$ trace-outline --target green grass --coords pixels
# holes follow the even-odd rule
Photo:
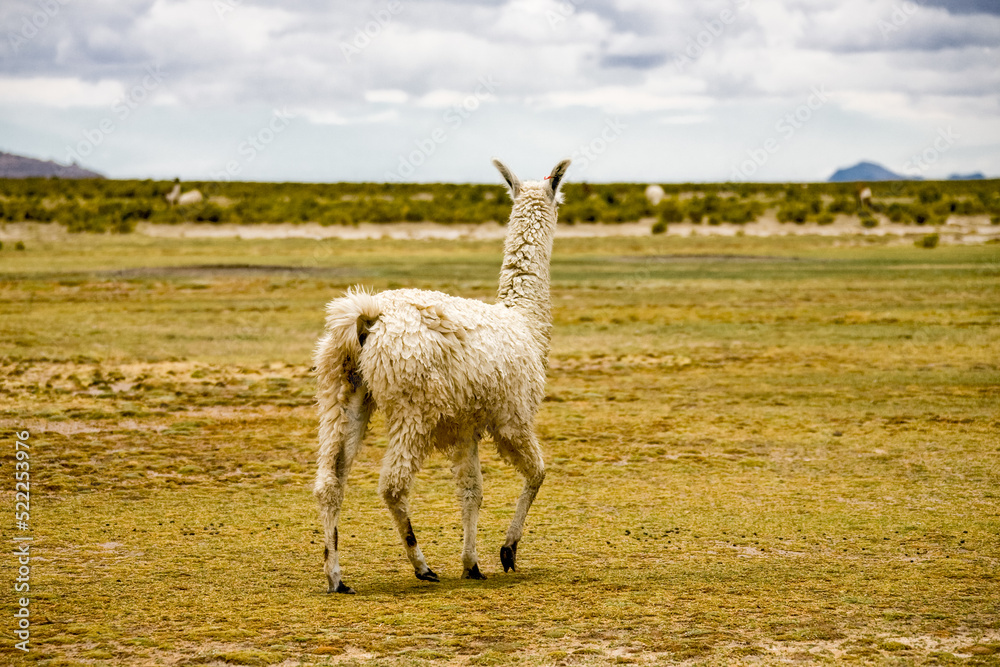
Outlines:
[[[341,529],[342,565],[358,596],[328,596],[322,571],[322,539],[310,488],[317,436],[309,355],[322,326],[323,304],[351,284],[439,289],[469,297],[492,299],[502,249],[499,242],[283,241],[169,241],[127,236],[85,236],[0,254],[0,421],[5,432],[4,470],[13,468],[13,431],[30,430],[32,477],[32,651],[24,657],[5,639],[2,660],[39,664],[526,664],[859,662],[996,664],[1000,651],[1000,250],[995,246],[888,247],[876,242],[846,248],[842,239],[582,239],[557,242],[553,265],[554,331],[547,397],[536,424],[550,471],[529,519],[516,573],[503,574],[497,554],[521,481],[487,446],[483,448],[485,491],[478,541],[486,582],[460,581],[460,514],[446,459],[433,456],[419,477],[413,502],[414,525],[428,562],[444,579],[437,585],[416,581],[377,493],[378,465],[387,440],[379,417],[351,476]],[[0,559],[2,581],[13,580],[14,559]],[[221,269],[222,264],[266,264],[267,270]],[[2,540],[11,545],[11,521],[2,521]]]

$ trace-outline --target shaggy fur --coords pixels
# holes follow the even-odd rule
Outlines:
[[[463,578],[483,579],[476,550],[476,525],[483,492],[477,443],[489,433],[500,455],[523,475],[526,481],[500,553],[504,570],[516,569],[516,551],[527,513],[544,478],[544,465],[532,422],[544,394],[545,372],[551,325],[549,270],[559,185],[570,161],[562,161],[544,181],[521,182],[503,163],[493,160],[508,185],[513,201],[496,304],[450,296],[439,292],[407,289],[372,294],[355,289],[328,304],[325,335],[320,339],[315,355],[320,421],[318,471],[314,490],[325,532],[325,568],[330,592],[354,593],[341,579],[338,546],[338,524],[348,473],[363,440],[373,409],[384,410],[390,441],[382,465],[379,487],[419,580],[439,581],[422,556],[410,521],[408,498],[415,476],[426,456],[437,448],[451,457],[464,519]]]

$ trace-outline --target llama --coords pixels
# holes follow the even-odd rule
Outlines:
[[[179,182],[175,182],[174,188],[164,197],[170,205],[182,206],[200,203],[203,201],[203,194],[197,189],[186,192],[182,194],[181,187]]]
[[[655,184],[649,184],[644,192],[646,198],[649,203],[654,206],[658,206],[665,197],[665,192],[661,185]]]
[[[857,189],[857,197],[860,209],[868,209],[872,208],[872,201],[871,203],[872,194],[871,189],[867,186]]]
[[[491,304],[432,291],[401,289],[372,294],[355,288],[327,305],[326,330],[316,348],[317,400],[320,418],[318,468],[314,491],[325,533],[324,564],[329,592],[355,593],[341,578],[338,547],[338,522],[349,470],[360,448],[374,408],[384,411],[390,440],[381,467],[379,487],[418,579],[433,582],[439,581],[422,554],[411,523],[408,499],[415,477],[425,457],[437,448],[450,456],[461,506],[463,527],[462,579],[486,579],[479,567],[476,546],[477,519],[482,499],[482,479],[478,448],[481,437],[489,433],[500,456],[526,479],[499,555],[505,572],[516,569],[516,554],[527,514],[546,475],[542,455],[532,424],[543,395],[551,326],[549,269],[560,184],[571,161],[561,161],[543,181],[520,181],[500,160],[492,160],[506,182],[513,202],[504,248],[497,303]]]

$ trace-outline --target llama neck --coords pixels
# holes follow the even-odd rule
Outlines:
[[[516,202],[510,218],[508,232],[505,240],[504,257],[499,279],[498,300],[507,306],[521,311],[547,346],[551,327],[550,263],[555,223],[555,212],[543,193],[525,193]]]

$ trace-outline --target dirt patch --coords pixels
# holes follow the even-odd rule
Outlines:
[[[939,233],[941,242],[956,244],[977,244],[1000,239],[1000,226],[990,224],[990,216],[951,216],[945,225],[923,226],[912,224],[893,223],[878,215],[878,224],[871,228],[862,227],[856,216],[838,215],[832,224],[821,225],[815,222],[802,224],[782,223],[770,212],[753,222],[742,225],[726,224],[713,225],[686,223],[671,224],[666,231],[666,235],[684,237],[713,236],[737,236],[760,237],[793,236],[854,237],[894,237],[902,244],[907,244],[918,238],[931,233]]]
[[[223,225],[191,223],[176,225],[155,225],[146,223],[138,225],[136,232],[148,236],[164,238],[221,238],[266,239],[301,238],[316,239],[472,240],[496,240],[505,237],[506,227],[493,222],[477,224],[443,224],[424,222],[408,223],[361,224],[355,226],[323,226],[316,223],[243,225],[233,224]],[[938,233],[944,243],[975,244],[1000,239],[1000,226],[990,224],[989,216],[951,216],[947,224],[933,227],[893,223],[883,219],[875,228],[863,228],[855,216],[840,215],[829,225],[780,223],[772,213],[743,225],[729,224],[714,225],[686,223],[671,224],[664,234],[681,238],[703,236],[742,236],[762,237],[785,236],[868,237],[895,237],[903,244],[929,233]],[[559,224],[556,231],[556,238],[644,237],[651,235],[655,218],[650,217],[634,222],[611,224],[595,223]]]
[[[136,233],[155,238],[236,238],[247,240],[296,238],[317,240],[330,239],[357,240],[380,239],[409,240],[424,240],[428,239],[457,240],[461,239],[478,240],[503,239],[506,227],[489,222],[481,224],[392,223],[376,224],[364,223],[354,226],[324,226],[317,223],[284,224],[260,224],[252,225],[230,224],[188,223],[174,225],[163,225],[143,223],[136,227]]]
[[[348,226],[325,226],[312,222],[308,223],[255,224],[223,224],[201,223],[163,224],[139,223],[134,232],[146,237],[179,239],[190,238],[289,239],[293,238],[318,240],[329,239],[357,240],[374,239],[415,240],[497,240],[505,237],[506,227],[495,222],[450,224],[428,222],[412,223],[365,223]],[[939,233],[942,243],[976,244],[1000,239],[1000,225],[991,225],[989,216],[951,216],[947,224],[933,227],[892,223],[883,218],[875,228],[863,228],[855,216],[838,215],[832,224],[807,223],[803,224],[782,223],[769,213],[748,224],[695,224],[688,222],[671,224],[664,234],[683,238],[703,236],[744,236],[761,237],[784,236],[869,237],[895,237],[902,244],[929,233]],[[657,218],[650,217],[634,222],[609,224],[597,223],[559,224],[556,238],[648,237]],[[54,223],[9,223],[0,227],[0,240],[63,240],[71,237],[64,226]]]
[[[966,660],[973,657],[994,656],[1000,649],[1000,636],[995,631],[980,635],[973,635],[965,633],[957,633],[952,636],[895,636],[887,635],[869,636],[859,635],[837,640],[821,640],[790,642],[768,642],[763,645],[768,653],[783,660],[848,659],[887,660],[893,657],[900,659],[912,658],[918,655],[935,655],[942,660]]]
[[[549,362],[549,369],[554,372],[587,372],[600,371],[605,372],[631,370],[644,368],[649,369],[664,369],[681,368],[691,364],[691,358],[678,355],[589,355],[581,357],[551,356]]]
[[[802,260],[797,257],[786,257],[767,255],[714,254],[668,254],[666,255],[622,256],[614,259],[614,261],[626,263],[663,263],[686,262],[716,261],[737,262],[797,262]]]
[[[211,264],[157,267],[144,267],[111,271],[95,272],[97,276],[127,279],[134,278],[181,277],[199,277],[207,275],[231,277],[237,278],[263,275],[290,274],[309,276],[323,276],[357,274],[346,269],[331,267],[327,268],[280,265],[258,265],[242,264]]]

